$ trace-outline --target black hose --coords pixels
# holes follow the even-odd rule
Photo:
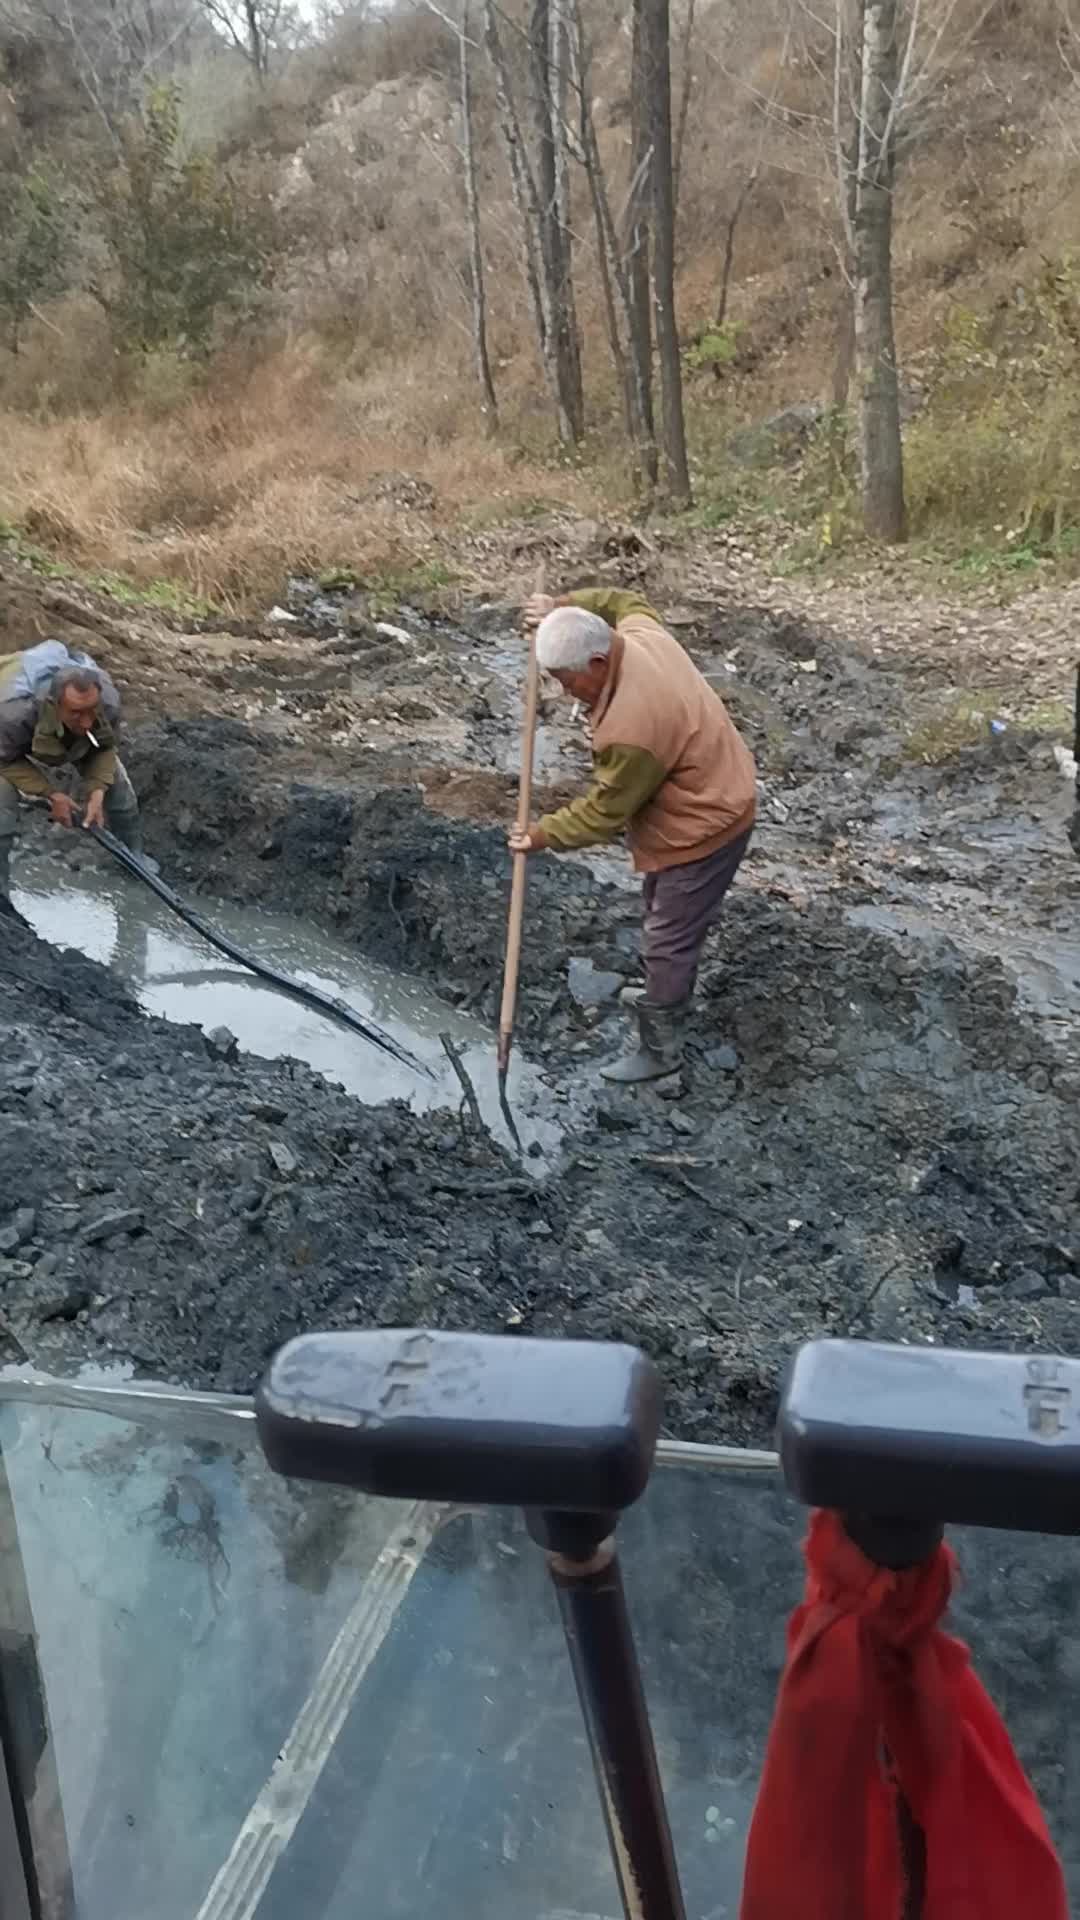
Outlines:
[[[364,1019],[344,1001],[311,986],[295,981],[272,966],[249,955],[227,937],[215,931],[203,917],[185,905],[174,891],[147,867],[141,858],[105,828],[95,826],[85,829],[132,876],[148,887],[181,919],[213,947],[278,990],[343,1023],[375,1047],[429,1079],[436,1077],[431,1069],[384,1031]]]

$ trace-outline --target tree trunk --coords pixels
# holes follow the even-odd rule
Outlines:
[[[840,255],[841,281],[836,310],[836,344],[832,388],[832,406],[837,417],[847,408],[855,353],[855,269],[854,246],[858,190],[861,116],[859,106],[862,84],[863,34],[863,0],[836,0],[836,64],[834,78],[834,139],[842,234]],[[850,23],[850,45],[845,45],[845,17]]]
[[[539,255],[539,231],[540,215],[536,188],[525,149],[505,57],[496,22],[494,0],[484,0],[484,35],[494,75],[496,103],[521,240],[524,272],[533,310],[539,351],[557,414],[560,409],[560,397],[552,375],[552,357],[549,347],[550,322]]]
[[[269,49],[260,10],[259,0],[245,0],[244,12],[250,61],[260,89],[266,84],[269,68]]]
[[[855,353],[854,289],[842,274],[836,309],[836,340],[832,382],[831,405],[835,415],[840,416],[847,407]]]
[[[573,16],[571,63],[574,88],[578,98],[581,155],[591,196],[597,232],[597,252],[610,346],[621,394],[627,436],[638,457],[637,483],[651,493],[656,477],[656,450],[651,421],[651,393],[641,384],[641,370],[633,350],[634,309],[628,260],[618,241],[589,98],[584,30],[579,0],[572,0]],[[620,308],[628,345],[625,351],[619,324]]]
[[[645,486],[650,492],[655,488],[658,475],[653,390],[649,225],[651,170],[649,115],[650,85],[645,0],[634,0],[631,66],[631,179],[626,218],[624,255],[631,294],[631,318],[629,346],[632,374],[640,405]]]
[[[897,0],[864,0],[861,111],[855,227],[855,369],[858,401],[860,474],[864,525],[870,536],[896,542],[905,536],[905,519],[902,452],[894,329],[891,262],[894,162],[892,131],[897,80]]]
[[[553,58],[563,39],[558,0],[532,0],[529,22],[529,99],[536,153],[535,173],[539,267],[544,312],[549,379],[556,394],[559,435],[564,444],[575,444],[584,434],[580,358],[573,304],[569,236],[560,219],[560,204],[566,197],[564,141],[559,93],[565,91],[565,53],[560,64]]]
[[[553,217],[558,277],[553,291],[557,313],[562,317],[565,339],[562,364],[570,415],[575,425],[575,440],[584,435],[584,398],[580,335],[574,290],[567,119],[569,100],[570,28],[566,0],[550,0],[549,77],[555,186]]]
[[[682,74],[680,103],[676,123],[673,159],[673,202],[677,224],[685,145],[693,85],[692,58],[696,0],[687,0],[687,11],[682,46]]]
[[[653,289],[663,417],[662,447],[666,489],[673,505],[689,504],[691,494],[685,436],[680,354],[674,291],[674,213],[672,152],[669,0],[644,0],[649,88],[649,128],[652,151]]]
[[[734,262],[734,248],[736,231],[743,212],[756,184],[759,170],[755,167],[742,183],[727,223],[720,285],[713,325],[717,332],[725,326]]]
[[[477,375],[481,389],[487,430],[492,435],[498,428],[498,411],[487,338],[486,298],[473,127],[470,64],[470,21],[469,0],[463,0],[459,40],[460,77],[461,149],[464,188],[469,234],[470,273],[474,352]]]

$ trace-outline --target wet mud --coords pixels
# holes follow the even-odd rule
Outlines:
[[[1070,804],[1047,736],[987,730],[932,767],[911,756],[912,727],[943,699],[948,676],[920,661],[910,677],[806,623],[748,608],[690,616],[679,630],[754,742],[762,776],[761,827],[706,961],[686,1068],[671,1081],[635,1094],[603,1089],[596,1069],[626,1035],[617,989],[638,977],[638,906],[628,872],[610,857],[531,864],[519,1040],[565,1129],[558,1168],[536,1181],[492,1139],[463,1132],[457,1113],[361,1106],[302,1066],[212,1057],[201,1034],[141,1017],[115,978],[0,921],[0,1302],[5,1338],[45,1366],[108,1353],[169,1378],[245,1389],[277,1343],[301,1327],[415,1322],[636,1339],[655,1355],[667,1380],[667,1428],[685,1437],[767,1442],[784,1365],[799,1342],[821,1331],[979,1346],[1076,1349],[1080,1340],[1080,1211],[1074,1141],[1080,1077],[1076,919],[1080,874],[1066,836]],[[216,712],[144,713],[132,729],[128,760],[144,799],[149,843],[178,889],[290,915],[493,1027],[503,959],[516,700],[508,616],[489,608],[452,627],[400,615],[401,637],[361,635],[370,663],[343,695],[336,632],[312,635],[306,672],[328,668],[302,713],[282,716],[289,685],[268,662]],[[389,673],[435,710],[416,735],[365,747],[341,702],[382,699]],[[585,760],[565,711],[551,709],[546,752],[558,786],[578,779]]]

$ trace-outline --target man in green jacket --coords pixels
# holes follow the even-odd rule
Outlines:
[[[564,852],[606,842],[625,832],[636,869],[643,873],[645,996],[638,1004],[639,1044],[628,1057],[603,1070],[608,1079],[631,1084],[670,1074],[680,1063],[682,1032],[705,939],[749,845],[756,810],[756,776],[752,757],[721,701],[646,601],[635,593],[590,589],[565,595],[558,601],[536,594],[526,608],[526,624],[536,632],[537,663],[589,710],[594,763],[588,792],[509,838],[514,853]]]
[[[47,641],[22,653],[0,657],[0,912],[11,913],[10,865],[21,799],[47,798],[52,819],[67,829],[77,822],[76,802],[67,791],[54,791],[53,781],[67,768],[75,769],[84,800],[83,827],[106,825],[135,852],[142,853],[139,806],[129,778],[118,757],[116,741],[121,699],[108,673],[87,656],[72,653],[59,641]]]

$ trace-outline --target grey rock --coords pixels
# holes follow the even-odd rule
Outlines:
[[[647,1084],[646,1090],[652,1092],[656,1098],[668,1103],[681,1099],[687,1091],[687,1087],[684,1075],[680,1072],[674,1072],[667,1077]]]
[[[240,1046],[235,1035],[227,1027],[221,1026],[206,1033],[205,1044],[208,1052],[214,1057],[227,1062],[235,1061]]]
[[[726,1073],[734,1073],[739,1069],[740,1057],[735,1048],[727,1044],[706,1050],[704,1057],[706,1064],[715,1070]]]
[[[1030,1300],[1040,1297],[1049,1291],[1048,1284],[1044,1277],[1034,1270],[1026,1268],[1016,1273],[1009,1281],[1004,1290],[1008,1298],[1020,1301]]]
[[[0,1257],[6,1257],[16,1253],[21,1243],[21,1237],[13,1225],[0,1230]]]
[[[12,1225],[19,1237],[19,1244],[23,1244],[34,1236],[37,1222],[37,1216],[34,1208],[27,1206],[16,1209]]]
[[[611,1255],[615,1254],[616,1250],[608,1235],[602,1228],[595,1227],[586,1230],[583,1237],[585,1245],[593,1252]]]
[[[668,1122],[672,1129],[678,1133],[687,1136],[694,1134],[698,1130],[696,1122],[688,1115],[676,1108],[668,1115]]]
[[[89,1289],[61,1275],[40,1275],[35,1271],[16,1291],[12,1304],[17,1318],[43,1323],[56,1320],[73,1321],[90,1306],[91,1295]]]
[[[267,1153],[277,1173],[282,1177],[290,1177],[298,1171],[299,1161],[296,1155],[285,1143],[275,1141],[268,1144]]]
[[[596,1109],[596,1122],[602,1130],[613,1132],[637,1130],[641,1123],[642,1116],[631,1100],[612,1095],[600,1097]]]
[[[732,435],[728,442],[728,451],[733,460],[742,465],[752,467],[767,466],[774,461],[795,458],[805,447],[822,416],[822,408],[814,403],[794,403],[771,416]]]
[[[837,1049],[828,1047],[818,1047],[812,1046],[808,1055],[809,1064],[818,1068],[827,1069],[834,1067],[839,1063],[839,1053]]]
[[[585,1007],[598,1006],[617,997],[624,983],[620,973],[597,970],[589,959],[575,956],[570,959],[567,975],[569,992],[578,1005]]]
[[[81,1174],[76,1177],[75,1189],[79,1194],[90,1195],[98,1195],[110,1192],[114,1190],[115,1183],[106,1177],[95,1174]]]
[[[96,1244],[115,1235],[140,1233],[144,1226],[144,1215],[141,1209],[132,1208],[115,1211],[101,1216],[84,1229],[82,1237],[86,1244]]]

